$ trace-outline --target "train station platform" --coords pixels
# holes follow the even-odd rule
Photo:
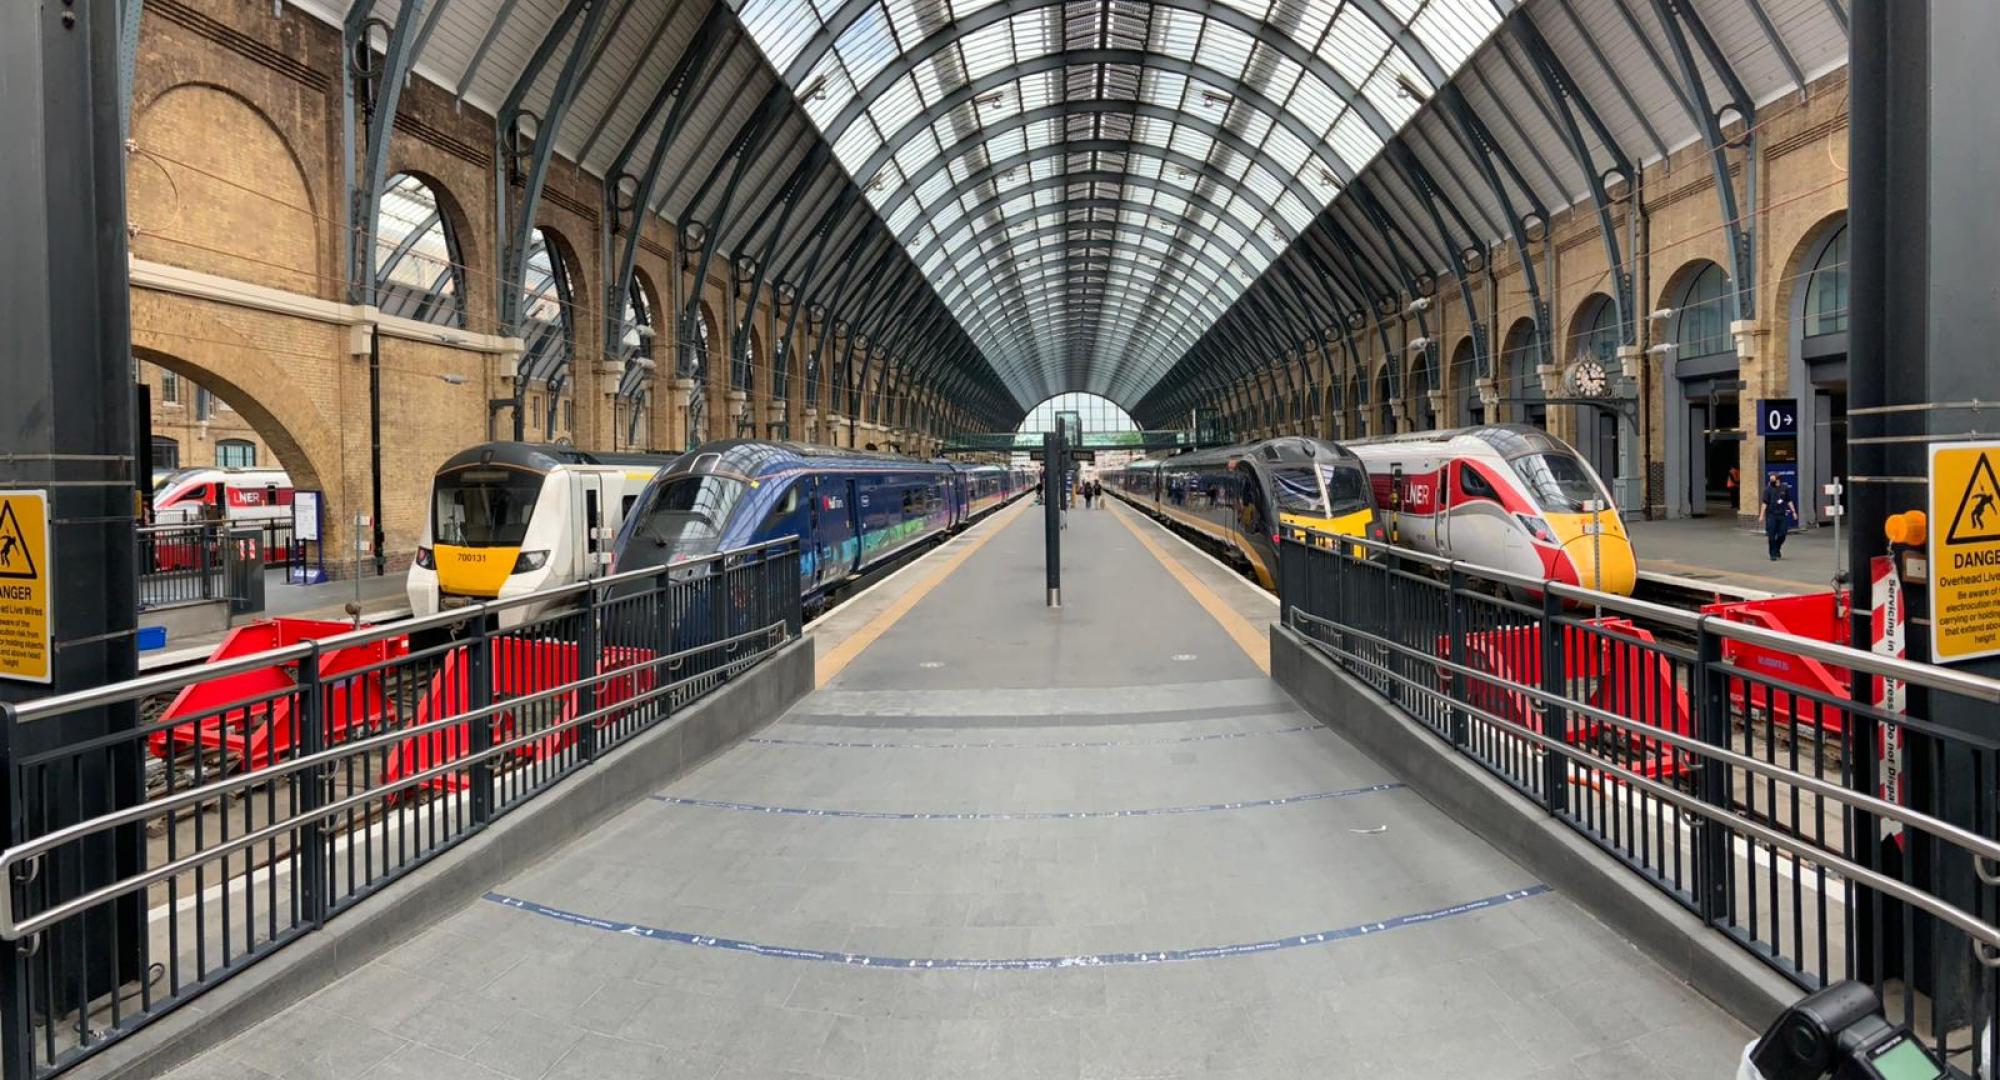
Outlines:
[[[1649,521],[1628,518],[1625,526],[1635,545],[1640,573],[1690,587],[1708,587],[1725,596],[1746,599],[1827,591],[1836,568],[1834,534],[1830,527],[1795,529],[1786,540],[1780,561],[1769,560],[1765,535],[1753,521],[1728,514]],[[1843,535],[1839,555],[1844,560],[1851,537]]]
[[[1712,1077],[1729,1075],[1752,1032],[1305,713],[1267,677],[1269,598],[1126,509],[1072,510],[1064,536],[1063,608],[1044,607],[1041,509],[1024,500],[950,542],[815,625],[818,688],[775,723],[323,989],[171,1073],[177,1079],[287,1077],[1070,1077]]]

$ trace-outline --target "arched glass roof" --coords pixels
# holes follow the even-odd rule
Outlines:
[[[735,0],[739,17],[881,217],[1021,400],[1080,385],[1102,392],[1153,384],[1348,184],[1497,27],[1514,0],[797,0]]]

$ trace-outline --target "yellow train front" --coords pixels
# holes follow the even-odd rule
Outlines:
[[[1107,485],[1123,499],[1163,519],[1197,533],[1246,567],[1264,588],[1276,590],[1279,542],[1286,533],[1328,544],[1335,536],[1382,538],[1386,536],[1365,469],[1355,454],[1332,442],[1302,437],[1284,437],[1239,446],[1197,451],[1165,459],[1138,462],[1110,474]]]

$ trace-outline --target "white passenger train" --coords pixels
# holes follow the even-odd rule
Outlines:
[[[413,615],[422,616],[491,599],[517,596],[601,576],[609,571],[616,536],[640,491],[676,455],[588,452],[565,446],[498,442],[474,446],[445,461],[433,479],[425,528],[406,585]],[[502,629],[539,618],[554,608],[554,602],[513,607],[502,614]]]

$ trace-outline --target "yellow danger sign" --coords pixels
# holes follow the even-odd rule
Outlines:
[[[2000,654],[2000,442],[1933,444],[1929,451],[1929,543],[1932,662],[1944,663]]]
[[[46,491],[0,491],[0,677],[43,683],[51,682],[51,650],[49,534]]]

